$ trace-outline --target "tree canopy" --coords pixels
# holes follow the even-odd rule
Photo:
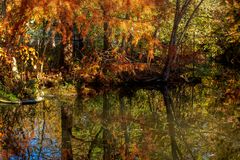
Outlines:
[[[104,81],[112,81],[113,74],[117,75],[113,81],[125,81],[127,77],[133,77],[130,79],[142,79],[144,78],[135,77],[136,73],[142,76],[158,77],[164,81],[167,81],[176,75],[174,71],[184,68],[192,64],[206,61],[210,58],[224,52],[224,48],[218,43],[224,44],[239,43],[239,2],[235,1],[211,0],[176,0],[172,1],[164,0],[160,1],[154,0],[95,0],[91,1],[79,0],[47,0],[39,1],[35,0],[31,1],[23,0],[3,0],[1,3],[1,17],[0,30],[1,38],[0,42],[1,46],[0,51],[1,65],[5,66],[1,70],[1,76],[10,75],[17,79],[13,66],[15,60],[18,73],[22,81],[35,78],[40,78],[39,74],[56,69],[63,73],[72,73],[67,77],[75,75],[75,78],[90,82],[95,81],[93,77],[99,77]],[[194,61],[190,58],[194,56]],[[149,75],[149,71],[154,74]],[[9,79],[5,77],[5,82]],[[112,73],[109,77],[108,72]],[[27,73],[31,71],[31,75]],[[127,72],[126,76],[123,72]],[[63,79],[67,79],[66,75]]]

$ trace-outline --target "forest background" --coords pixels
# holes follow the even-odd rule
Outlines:
[[[93,0],[89,1],[83,0],[1,0],[0,37],[0,96],[7,99],[22,98],[35,98],[42,94],[38,91],[44,86],[49,87],[70,84],[76,85],[80,94],[90,94],[88,87],[98,88],[120,86],[128,84],[147,85],[152,84],[201,83],[201,77],[207,74],[209,69],[209,63],[216,61],[232,68],[238,68],[240,60],[240,50],[239,46],[240,38],[239,26],[240,14],[240,2],[236,0],[131,0]]]

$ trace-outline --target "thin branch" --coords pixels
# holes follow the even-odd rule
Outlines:
[[[181,34],[180,33],[180,37],[178,43],[178,44],[181,43],[183,37],[188,28],[190,23],[191,23],[191,21],[194,17],[195,13],[196,13],[203,2],[205,0],[201,0],[195,8],[191,15],[190,16],[186,24],[185,25],[185,26]]]
[[[91,142],[89,149],[88,154],[87,156],[89,160],[91,159],[91,156],[92,150],[96,144],[99,134],[102,132],[103,128],[102,126],[99,131],[97,133],[94,138]]]
[[[180,10],[180,0],[176,0],[176,14],[177,16]]]
[[[181,15],[184,15],[185,14],[187,9],[188,9],[188,7],[192,0],[185,0],[185,2],[182,7],[181,9],[181,13],[180,11]]]

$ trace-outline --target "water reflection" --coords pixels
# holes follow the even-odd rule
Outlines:
[[[57,107],[52,106],[48,106],[44,103],[34,106],[0,106],[1,111],[0,124],[1,128],[0,135],[1,140],[0,153],[2,159],[10,159],[14,160],[29,159],[60,159],[61,155],[59,144],[60,139],[57,132],[60,128],[58,123],[56,121],[59,117],[56,113]]]
[[[70,104],[65,102],[64,102],[60,105],[61,109],[61,119],[62,137],[62,159],[67,160],[71,160],[73,159],[72,152],[71,136],[72,128],[72,106],[70,102]]]
[[[171,144],[172,156],[173,160],[178,160],[180,156],[181,158],[182,156],[181,152],[177,144],[176,139],[176,134],[174,124],[174,106],[171,98],[169,94],[169,92],[167,86],[163,86],[163,88],[161,90],[163,95],[164,103],[166,108],[167,118],[169,134],[171,142]]]
[[[142,89],[135,91],[130,94],[128,89],[109,93],[105,93],[90,99],[85,99],[81,97],[64,98],[52,100],[48,100],[43,103],[33,106],[1,106],[1,117],[0,121],[1,129],[1,146],[0,150],[2,159],[57,159],[110,160],[114,159],[139,160],[157,160],[162,159],[166,160],[191,159],[240,159],[240,125],[238,120],[239,114],[239,105],[228,103],[219,103],[220,98],[209,89],[204,89],[199,86],[193,88],[180,87],[169,90],[167,87],[162,87],[161,90],[150,90]]]

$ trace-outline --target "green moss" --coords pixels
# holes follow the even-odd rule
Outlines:
[[[8,100],[13,101],[18,100],[18,99],[14,94],[10,93],[6,93],[5,91],[1,90],[0,91],[0,99]]]

